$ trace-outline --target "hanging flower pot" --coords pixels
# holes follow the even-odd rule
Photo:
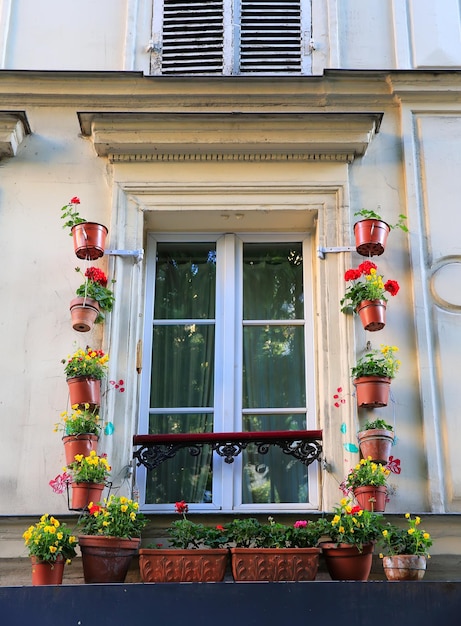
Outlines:
[[[357,407],[375,408],[387,406],[389,399],[391,378],[376,376],[363,376],[353,380],[353,383],[356,388]]]
[[[89,482],[71,482],[72,493],[71,510],[85,510],[91,502],[96,503],[102,501],[102,493],[105,487],[104,483],[101,484]]]
[[[371,428],[358,433],[358,440],[361,454],[363,458],[370,458],[374,461],[384,464],[388,463],[389,457],[394,440],[394,434],[392,430],[381,428]]]
[[[67,378],[67,382],[68,386],[71,406],[77,405],[80,407],[84,407],[87,403],[91,409],[92,408],[99,407],[101,403],[101,380],[79,375],[78,377]]]
[[[137,552],[140,542],[140,538],[124,539],[110,536],[82,535],[77,538],[82,554],[82,560],[85,583],[124,583],[127,574],[133,557]]]
[[[355,545],[343,543],[327,542],[323,542],[318,545],[320,545],[330,577],[334,580],[348,580],[367,581],[371,570],[374,545],[373,543],[364,544],[361,549]]]
[[[84,457],[89,456],[91,451],[97,452],[97,449],[99,437],[94,434],[85,433],[77,435],[69,435],[62,438],[64,445],[66,465],[68,465],[74,461],[76,455],[83,455]]]
[[[383,255],[390,230],[390,226],[386,222],[376,219],[365,219],[357,222],[354,226],[355,243],[357,253],[363,256],[374,256]]]
[[[97,301],[90,298],[79,297],[71,300],[70,309],[73,329],[79,332],[87,332],[91,330],[100,312],[99,305]]]
[[[232,570],[234,581],[311,581],[315,579],[318,570],[320,549],[315,547],[307,548],[231,548]]]
[[[32,570],[32,586],[53,585],[58,585],[62,584],[65,561],[61,555],[54,561],[39,561],[35,556],[31,556]]]
[[[83,222],[73,226],[71,230],[72,232],[75,253],[78,258],[88,260],[95,260],[102,257],[104,254],[106,238],[109,230],[103,225],[92,222]]]
[[[140,571],[143,582],[219,582],[224,579],[228,556],[228,549],[154,549],[146,548],[139,550],[139,563]]]
[[[370,332],[375,332],[384,328],[386,320],[386,302],[383,300],[363,300],[357,307],[356,311],[360,317],[364,329]]]
[[[385,510],[387,495],[387,490],[385,486],[374,486],[370,485],[368,486],[363,486],[354,488],[353,493],[358,505],[364,510],[376,512],[384,512]]]

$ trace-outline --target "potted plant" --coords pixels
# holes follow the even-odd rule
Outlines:
[[[110,466],[105,455],[98,456],[95,451],[91,451],[88,456],[77,454],[74,459],[65,469],[70,475],[72,479],[71,485],[72,491],[72,503],[71,508],[74,510],[82,510],[87,508],[90,502],[97,502],[101,500],[101,496],[107,479],[111,470]]]
[[[31,525],[22,535],[32,563],[32,585],[62,584],[64,565],[70,562],[76,555],[75,548],[77,544],[77,540],[67,525],[49,514],[44,514],[35,525]]]
[[[62,438],[64,445],[66,460],[66,464],[72,463],[76,455],[79,454],[86,456],[92,451],[97,451],[97,446],[101,430],[101,426],[99,413],[96,408],[92,408],[86,403],[81,407],[77,404],[72,405],[70,412],[65,411],[60,414],[61,421],[55,424],[55,432],[62,431],[64,434]]]
[[[165,548],[160,544],[139,549],[139,564],[142,580],[146,582],[218,582],[224,579],[227,564],[228,552],[226,546],[228,539],[223,526],[208,527],[200,523],[193,522],[187,518],[188,506],[186,502],[180,501],[175,503],[175,511],[182,519],[175,520],[167,530],[170,547]]]
[[[139,512],[139,506],[137,502],[122,496],[118,497],[112,495],[101,504],[89,503],[88,513],[81,517],[78,523],[80,533],[78,539],[81,551],[85,583],[101,583],[124,582],[133,556],[137,553],[140,542],[140,535],[147,522],[145,516]]]
[[[398,347],[381,344],[381,348],[370,350],[357,360],[356,364],[351,370],[351,374],[353,379],[353,383],[356,388],[357,402],[358,407],[364,407],[373,408],[387,406],[389,398],[390,385],[392,378],[394,378],[400,367],[400,361],[396,357],[396,352],[398,352]]]
[[[394,224],[390,224],[384,221],[378,213],[372,210],[363,209],[353,214],[362,218],[354,224],[354,231],[357,253],[363,256],[369,256],[380,255],[384,252],[390,230],[395,228],[399,228],[405,232],[409,232],[405,222],[406,216],[400,213],[398,221]]]
[[[364,329],[372,332],[381,330],[385,325],[385,316],[387,301],[386,292],[395,297],[400,288],[398,282],[394,280],[388,280],[384,283],[383,276],[377,273],[377,267],[372,261],[365,261],[356,268],[348,269],[345,274],[345,281],[350,283],[344,296],[340,301],[341,311],[345,313],[352,311],[360,316]]]
[[[91,409],[100,406],[101,396],[101,380],[105,375],[107,370],[109,357],[101,350],[97,350],[87,347],[86,350],[80,348],[73,354],[62,360],[67,378],[69,390],[71,406],[75,405],[84,406],[88,404]]]
[[[393,426],[389,424],[383,419],[368,420],[362,429],[358,433],[358,438],[360,450],[363,458],[370,458],[376,462],[387,464],[392,446],[394,442],[394,437]]]
[[[379,512],[384,512],[386,503],[387,494],[386,483],[390,470],[380,463],[376,463],[369,456],[366,460],[362,458],[358,464],[350,471],[343,483],[344,488],[352,492],[360,507],[365,510]]]
[[[350,499],[344,497],[338,506],[333,509],[334,516],[330,519],[322,519],[324,532],[332,541],[319,542],[328,571],[333,580],[367,580],[371,569],[373,552],[375,543],[382,533],[382,516],[378,513],[362,509],[357,505],[352,505]]]
[[[323,533],[323,525],[314,521],[298,520],[291,526],[276,522],[269,516],[268,523],[263,524],[254,518],[235,519],[226,526],[226,530],[229,540],[233,545],[230,550],[233,578],[237,581],[310,581],[315,579],[318,570],[320,549],[318,547],[319,540]]]
[[[70,228],[70,234],[73,238],[75,252],[78,258],[82,259],[93,260],[100,258],[104,255],[105,244],[108,231],[106,226],[93,222],[89,222],[80,216],[77,207],[80,203],[80,199],[75,196],[65,205],[61,209],[61,218],[65,220],[63,228]]]
[[[432,539],[429,533],[419,527],[422,520],[416,515],[413,519],[410,514],[406,512],[405,517],[408,523],[408,528],[400,528],[390,523],[386,525],[382,531],[382,543],[387,556],[380,555],[383,559],[384,572],[388,580],[421,580],[424,576],[426,569],[426,559],[430,558],[429,549],[432,544]]]
[[[87,268],[84,274],[85,282],[76,289],[77,298],[73,299],[70,304],[70,308],[73,328],[80,332],[86,332],[92,329],[93,323],[100,323],[104,321],[105,317],[104,313],[112,311],[115,297],[112,290],[107,287],[108,280],[106,274],[97,267],[92,266]],[[76,272],[83,274],[80,268],[76,267]],[[116,282],[112,279],[112,283]]]

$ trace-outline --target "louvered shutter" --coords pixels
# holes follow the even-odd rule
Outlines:
[[[223,0],[210,0],[206,1],[196,0],[164,0],[163,13],[163,36],[161,70],[162,74],[192,74],[196,73],[215,74],[222,74],[223,70]]]
[[[276,73],[301,73],[301,11],[300,0],[292,1],[241,0],[241,10],[240,23],[241,27],[240,44],[240,73],[251,73],[255,72],[271,74]]]

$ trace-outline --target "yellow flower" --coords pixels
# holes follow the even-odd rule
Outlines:
[[[57,549],[55,546],[51,546],[50,545],[49,550],[52,554],[56,553]]]
[[[342,498],[340,501],[340,505],[343,507],[347,504],[348,500],[347,498]]]
[[[418,525],[419,525],[421,521],[420,517],[416,516],[415,520],[415,524]]]
[[[125,505],[121,505],[121,507],[120,507],[122,512],[125,513],[127,511],[128,507],[126,504]]]
[[[410,513],[406,513],[405,516],[405,518],[408,518],[406,519],[410,518]]]
[[[76,543],[77,540],[75,536],[73,536],[73,535],[69,537],[69,543]]]
[[[76,462],[80,463],[82,462],[84,458],[83,454],[76,454],[74,458]]]
[[[415,531],[415,528],[409,528],[408,530],[408,534],[411,535],[413,535]]]
[[[339,529],[338,529],[340,533],[344,533],[345,532],[345,528],[342,526],[340,526]]]
[[[67,558],[69,559],[66,559],[66,563],[67,565],[71,564],[71,559]]]
[[[105,527],[109,526],[109,522],[106,520],[105,519],[102,523],[104,527],[105,525]]]
[[[130,518],[133,522],[136,518],[136,513],[132,511],[130,514]]]
[[[386,537],[388,536],[388,530],[383,530],[382,533],[383,536]]]
[[[423,533],[423,538],[426,540],[430,539],[430,534],[426,532]]]
[[[57,538],[58,540],[62,540],[63,538],[63,534],[62,532],[58,532],[57,534]]]

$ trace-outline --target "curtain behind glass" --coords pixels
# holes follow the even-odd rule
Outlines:
[[[215,285],[216,265],[215,244],[203,243],[158,243],[157,255],[154,310],[153,347],[151,387],[151,408],[157,410],[150,415],[150,433],[186,433],[211,432],[213,427],[214,365],[215,337],[214,317],[215,313]],[[212,456],[210,446],[204,446],[200,456],[191,456],[187,449],[177,452],[172,459],[148,473],[147,501],[156,503],[173,502],[184,499],[189,503],[211,501]],[[187,409],[178,413],[164,409],[175,408]],[[198,413],[194,408],[209,409]]]

